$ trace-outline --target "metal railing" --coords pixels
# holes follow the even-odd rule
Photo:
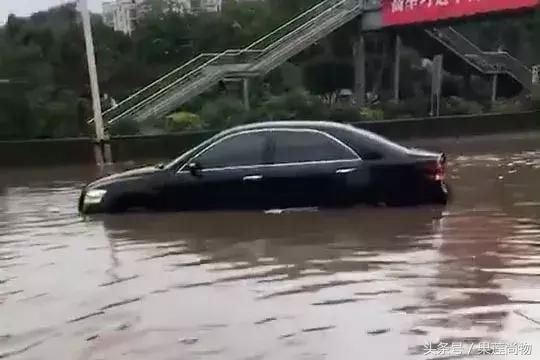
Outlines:
[[[360,7],[361,2],[357,0],[327,0],[318,4],[304,13],[291,20],[265,36],[243,49],[228,50],[220,54],[215,54],[197,67],[182,75],[178,74],[183,70],[171,72],[176,78],[170,81],[172,75],[168,75],[135,94],[122,103],[123,111],[116,111],[113,117],[108,117],[108,124],[113,123],[128,115],[132,115],[165,96],[173,89],[183,89],[194,90],[189,86],[206,75],[210,81],[223,76],[231,69],[222,65],[254,64],[284,44],[290,44],[292,39],[297,41],[302,38],[302,33],[311,30],[319,30],[316,25],[320,25],[322,17],[326,20],[338,9],[346,11],[351,10],[343,5],[357,4],[354,8]],[[204,71],[217,66],[219,71],[210,76]],[[193,59],[190,64],[199,64]],[[185,64],[181,69],[190,69]],[[201,85],[206,85],[203,80]]]
[[[502,51],[500,52],[484,52],[485,58],[490,60],[496,67],[498,71],[506,73],[511,76],[525,87],[530,90],[532,89],[532,70],[530,69],[524,64],[519,60],[508,53],[509,52]]]
[[[271,70],[283,62],[283,58],[287,59],[302,50],[308,45],[323,37],[340,26],[358,15],[362,11],[363,7],[361,2],[348,0],[350,1],[342,1],[326,11],[328,13],[332,13],[327,15],[323,13],[320,19],[316,18],[309,22],[314,24],[311,31],[306,33],[305,36],[299,37],[293,35],[284,39],[282,46],[275,46],[270,53],[259,61],[253,68],[259,73],[264,74]]]
[[[456,55],[460,56],[472,66],[484,73],[494,73],[495,69],[489,62],[483,61],[482,50],[456,30],[450,27],[446,27],[442,28],[437,28],[426,30],[429,34],[455,53]]]
[[[259,51],[229,50],[215,56],[193,70],[169,83],[153,92],[149,93],[143,98],[141,98],[131,106],[125,108],[115,116],[108,120],[109,125],[128,115],[138,111],[170,91],[170,90],[181,88],[207,74],[205,71],[212,67],[216,67],[233,64],[248,64],[251,59],[251,56]]]
[[[326,0],[321,2],[290,20],[251,44],[245,48],[240,50],[228,50],[222,53],[203,53],[179,67],[169,72],[155,81],[134,93],[114,106],[103,112],[103,118],[107,122],[117,117],[131,107],[137,104],[144,99],[174,83],[181,78],[192,73],[199,70],[203,67],[214,62],[234,54],[238,56],[249,54],[263,49],[268,50],[270,46],[278,41],[282,38],[290,34],[309,21],[318,16],[336,3],[342,3],[347,0]],[[89,119],[90,124],[94,119]],[[352,0],[357,2],[361,0]]]
[[[458,31],[451,27],[434,29],[433,32],[438,40],[455,51],[479,70],[487,74],[505,73],[512,77],[519,82],[525,87],[530,89],[532,85],[532,71],[519,60],[511,55],[507,52],[488,52],[484,51]]]
[[[124,111],[126,107],[128,108],[136,104],[147,96],[158,91],[163,87],[175,81],[182,74],[189,72],[199,67],[219,55],[214,53],[203,53],[177,68],[171,71],[123,100],[114,106],[104,111],[102,115],[105,122],[107,122],[111,119],[117,116]],[[93,122],[93,118],[88,121],[89,123]]]

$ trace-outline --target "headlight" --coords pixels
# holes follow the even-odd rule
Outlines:
[[[87,204],[97,204],[101,203],[102,200],[106,193],[106,190],[100,189],[95,189],[93,190],[89,190],[85,195],[84,203]]]

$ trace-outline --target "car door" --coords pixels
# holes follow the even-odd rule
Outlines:
[[[280,129],[272,132],[272,165],[265,177],[266,192],[272,194],[272,207],[301,207],[342,205],[353,203],[356,199],[357,193],[368,183],[368,174],[363,162],[352,149],[334,137],[324,132],[310,129]]]
[[[192,209],[199,210],[249,208],[257,206],[261,201],[261,183],[263,179],[260,168],[269,162],[269,138],[267,133],[263,131],[246,131],[236,134],[230,135],[216,141],[191,158],[175,173],[170,178],[162,193],[168,202],[178,209]]]

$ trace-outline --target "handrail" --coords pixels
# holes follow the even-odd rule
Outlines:
[[[112,111],[117,107],[127,102],[149,89],[153,86],[159,83],[170,76],[174,73],[179,71],[185,68],[194,63],[200,59],[204,57],[212,56],[216,56],[218,53],[202,53],[197,56],[193,58],[179,67],[172,70],[158,79],[124,99],[117,104],[116,107],[110,108],[103,112],[102,115],[106,115]],[[95,118],[91,118],[87,123],[89,124],[93,122]]]
[[[305,23],[302,27],[309,25],[314,22],[318,21],[320,17],[323,17],[327,12],[331,12],[342,5],[353,1],[349,0],[341,0],[333,6],[322,13],[318,16]],[[272,50],[272,48],[278,46],[278,42],[283,40],[287,40],[290,38],[295,36],[295,32],[291,32],[285,36],[275,43],[268,46],[265,50],[266,51]],[[363,8],[363,3],[354,6],[349,9],[350,13],[358,9]],[[325,24],[326,22],[330,23],[336,19],[330,17],[327,21],[326,19],[321,22],[321,24]],[[256,65],[253,66],[256,67]],[[291,44],[294,45],[296,44]]]
[[[444,44],[450,49],[454,51],[460,48],[459,54],[461,54],[466,61],[486,74],[503,73],[507,74],[519,82],[526,88],[528,80],[531,76],[531,69],[506,51],[484,51],[467,37],[452,27],[445,27],[438,30],[442,36],[437,36],[437,39]],[[473,58],[477,60],[472,63],[468,60]]]
[[[451,40],[448,39],[448,37],[444,38],[436,34],[433,34],[433,31],[426,29],[426,30],[429,34],[440,42],[450,50],[454,52],[456,55],[463,56],[463,59],[473,67],[480,71],[485,73],[487,71],[483,69],[482,70],[482,65],[477,62],[472,61],[461,51],[453,44]],[[469,55],[477,56],[481,56],[481,51],[480,54],[471,54]],[[439,32],[441,32],[440,29],[433,29]]]
[[[468,43],[469,45],[475,49],[478,53],[482,53],[483,51],[482,49],[468,38],[454,28],[450,26],[446,28],[448,29],[455,34],[461,39]]]
[[[194,74],[199,72],[213,63],[218,60],[229,54],[238,51],[236,50],[227,50],[224,52],[219,54],[202,65],[174,81],[142,101],[131,108],[129,108],[109,121],[108,124],[111,124],[115,122],[126,114],[132,111],[133,108],[139,108],[160,95],[176,85],[180,82]]]
[[[286,42],[290,38],[295,36],[299,32],[305,28],[310,26],[328,13],[330,13],[341,6],[352,0],[326,0],[329,2],[335,2],[335,4],[330,7],[304,23],[287,34],[274,42],[265,47],[262,51],[267,52],[271,50],[277,46],[282,42]]]
[[[518,59],[506,51],[486,51],[482,53],[489,55],[502,56],[511,59],[515,64],[517,66],[522,68],[522,70],[526,70],[530,72],[532,70]]]
[[[304,23],[298,28],[291,32],[287,34],[275,42],[267,46],[264,50],[268,51],[277,46],[280,41],[291,39],[289,38],[294,37],[296,32],[309,25],[311,25],[325,15],[332,12],[336,9],[343,5],[355,0],[334,0],[336,3],[313,18]],[[355,9],[360,5],[356,5],[353,9]]]
[[[164,80],[206,56],[206,57],[211,56],[217,57],[224,52],[220,53],[203,53],[190,60],[179,67],[172,70],[146,86],[121,101],[113,108],[108,109],[101,114],[105,115],[111,112],[116,108],[135,98],[136,97]],[[324,5],[334,0],[325,0],[308,9],[264,36],[255,41],[245,48],[241,50],[241,53],[250,52],[251,49],[285,28],[299,19],[317,10]],[[92,123],[94,120],[93,118],[88,121],[88,124]]]
[[[477,45],[468,38],[452,27],[446,27],[450,30],[460,38],[466,42],[472,47],[476,49],[478,53],[483,55],[485,54],[490,55],[503,56],[507,57],[511,59],[515,62],[515,65],[527,70],[530,71],[530,69],[518,59],[510,54],[509,52],[505,51],[484,51]]]
[[[276,43],[284,39],[282,38],[260,50],[251,50],[246,48],[239,50],[227,50],[224,52],[219,54],[202,65],[174,81],[134,106],[134,107],[126,110],[109,121],[108,124],[112,124],[135,108],[139,108],[159,96],[185,79],[202,70],[221,58],[228,55],[236,53],[235,55],[239,55],[245,52],[252,53],[263,53],[274,47]],[[321,17],[341,6],[351,0],[337,0],[337,2],[329,8],[325,10],[289,33],[287,37],[288,37],[302,30],[310,25]],[[327,0],[320,3],[313,8],[317,8],[322,4],[327,4],[336,0]]]
[[[298,15],[284,24],[275,29],[261,38],[255,41],[246,47],[245,50],[248,50],[256,46],[261,43],[268,38],[287,27],[289,25],[293,23],[297,20],[306,15],[316,10],[320,7],[327,2],[331,1],[332,0],[326,0],[320,2],[316,5],[302,13]]]

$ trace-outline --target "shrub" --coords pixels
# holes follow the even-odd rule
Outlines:
[[[491,110],[492,112],[499,113],[511,113],[518,112],[526,110],[527,106],[520,101],[522,100],[516,99],[507,99],[509,100],[505,100],[497,101],[491,105]]]
[[[429,108],[429,99],[418,97],[404,100],[398,103],[388,102],[381,104],[376,107],[383,112],[384,118],[389,119],[405,118],[418,117],[423,117],[428,116]]]
[[[327,113],[326,108],[319,98],[311,94],[304,89],[298,88],[279,95],[271,97],[262,104],[262,110],[261,114],[265,119],[272,120],[304,119],[317,120],[321,120],[327,118]]]
[[[441,115],[470,115],[479,114],[484,111],[482,105],[474,101],[469,101],[459,97],[449,97],[441,101],[441,110],[440,108]]]
[[[361,109],[361,114],[364,120],[374,121],[377,120],[383,120],[385,117],[384,111],[382,109],[378,108],[367,108],[367,107]]]
[[[121,120],[114,123],[110,126],[109,131],[110,135],[137,135],[141,133],[140,124],[133,120]]]
[[[540,85],[536,85],[533,89],[531,97],[532,101],[533,108],[536,109],[540,110]]]
[[[166,117],[166,127],[168,131],[176,132],[181,131],[189,131],[202,130],[204,127],[204,123],[199,115],[193,113],[181,111],[181,112],[174,113]]]
[[[328,119],[331,121],[346,123],[351,123],[358,122],[364,120],[362,116],[361,112],[358,108],[352,107],[335,107],[330,109]]]
[[[238,99],[226,96],[227,97],[221,97],[211,102],[206,103],[202,108],[200,112],[200,116],[207,127],[214,129],[221,129],[230,127],[238,124],[238,118],[240,118],[245,111],[243,103]]]

